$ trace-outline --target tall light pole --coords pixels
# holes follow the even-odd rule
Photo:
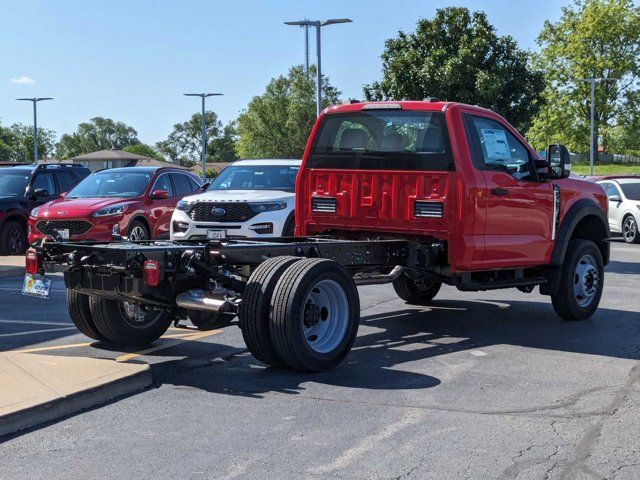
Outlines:
[[[317,115],[320,114],[322,107],[322,99],[321,84],[322,80],[321,65],[321,28],[329,25],[341,23],[351,23],[353,20],[346,18],[340,19],[330,19],[323,21],[317,20],[313,21],[309,20],[283,22],[288,25],[294,25],[304,27],[316,27],[316,40],[317,62],[317,101],[316,99],[317,107]]]
[[[594,133],[595,99],[595,84],[610,81],[615,81],[618,79],[610,78],[586,78],[580,80],[590,84],[590,153],[590,176],[594,176]]]
[[[15,100],[22,101],[31,101],[33,104],[33,113],[34,119],[33,123],[34,135],[34,163],[37,163],[38,159],[38,144],[37,121],[37,103],[41,101],[52,100],[54,99],[51,97],[41,97],[37,98],[18,98]]]
[[[206,151],[206,133],[205,110],[205,98],[212,96],[220,96],[224,94],[220,93],[185,93],[184,96],[193,96],[200,97],[202,102],[201,134],[201,143],[202,141],[201,150],[202,176],[203,182],[206,178],[206,159],[205,155]]]

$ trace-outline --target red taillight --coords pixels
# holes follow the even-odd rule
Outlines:
[[[158,285],[160,280],[160,265],[158,261],[154,260],[146,260],[143,264],[143,281],[146,286],[154,287]]]
[[[39,269],[38,260],[38,256],[36,250],[32,248],[27,250],[25,257],[25,264],[26,272],[30,274],[37,274]]]

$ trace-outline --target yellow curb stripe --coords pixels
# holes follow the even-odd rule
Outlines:
[[[131,360],[140,356],[159,351],[165,349],[170,348],[176,345],[176,343],[167,344],[157,345],[140,351],[119,356],[114,360],[117,362],[125,362]],[[224,330],[213,330],[211,331],[199,332],[195,334],[187,335],[180,339],[183,341],[191,341],[220,333]]]

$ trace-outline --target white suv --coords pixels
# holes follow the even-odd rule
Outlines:
[[[617,178],[608,178],[598,183],[604,188],[607,195],[609,204],[608,218],[611,232],[622,234],[624,239],[627,243],[640,243],[639,223],[640,219],[640,177],[619,177]]]
[[[231,237],[246,237],[257,238],[287,236],[293,236],[295,223],[294,218],[294,190],[296,176],[302,160],[240,160],[223,169],[205,192],[184,198],[177,205],[172,217],[170,235],[172,240],[216,239]]]

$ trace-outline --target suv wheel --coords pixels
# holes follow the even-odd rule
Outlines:
[[[586,320],[594,314],[599,304],[604,284],[604,270],[602,257],[600,251],[594,242],[586,240],[572,240],[569,244],[565,260],[561,268],[560,287],[557,294],[552,295],[552,303],[557,314],[567,320]]]
[[[150,236],[145,225],[141,222],[135,219],[129,226],[127,233],[127,239],[134,241],[138,241],[149,240]]]
[[[27,250],[27,238],[24,230],[20,224],[16,222],[10,221],[4,224],[0,229],[0,255],[21,255]]]
[[[640,243],[640,235],[638,229],[638,224],[636,220],[633,215],[628,215],[623,221],[622,229],[623,237],[626,243]]]

